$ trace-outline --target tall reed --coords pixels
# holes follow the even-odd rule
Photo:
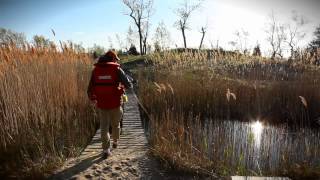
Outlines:
[[[21,48],[11,45],[0,47],[0,123],[1,127],[0,134],[0,158],[1,165],[0,171],[2,176],[19,176],[23,177],[28,176],[35,178],[35,176],[43,176],[48,173],[61,164],[66,157],[73,156],[80,152],[82,148],[86,145],[95,131],[96,125],[94,110],[91,106],[86,96],[86,89],[91,69],[91,59],[87,54],[76,52],[70,47],[64,46],[62,52],[54,46],[46,48],[38,48],[27,45]]]
[[[319,88],[320,72],[319,67],[297,63],[290,63],[234,54],[224,56],[217,54],[210,55],[206,52],[192,52],[180,53],[164,52],[166,53],[153,55],[154,67],[141,71],[139,75],[139,97],[150,119],[150,139],[154,152],[164,161],[176,168],[194,172],[200,172],[212,175],[218,174],[223,175],[290,175],[292,169],[296,170],[294,164],[307,169],[301,176],[308,175],[307,171],[314,172],[320,176],[320,168],[316,166],[319,161],[319,142],[317,141],[319,125],[318,119],[320,115],[320,97]],[[263,129],[261,147],[258,152],[254,145],[252,131],[250,127],[250,122],[259,120],[267,127],[275,127]],[[263,160],[259,167],[256,166],[256,159],[251,158],[258,155]],[[292,133],[297,133],[297,137],[293,139]],[[309,159],[314,159],[310,162],[304,162]],[[314,146],[311,142],[317,142]]]

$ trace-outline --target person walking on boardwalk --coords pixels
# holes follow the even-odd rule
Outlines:
[[[114,51],[108,51],[107,53],[100,57],[98,61],[94,66],[88,88],[87,92],[90,99],[96,106],[98,110],[98,114],[100,119],[100,124],[101,134],[103,153],[103,158],[106,158],[111,155],[110,147],[111,145],[110,140],[109,127],[112,126],[113,148],[117,148],[119,136],[120,136],[120,120],[123,114],[123,110],[121,106],[122,102],[122,96],[124,92],[125,88],[132,88],[132,84],[118,63],[119,59],[120,60]]]

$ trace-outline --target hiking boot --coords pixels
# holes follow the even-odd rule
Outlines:
[[[117,142],[113,142],[113,148],[116,149],[118,144]]]
[[[103,151],[102,159],[103,158],[104,159],[106,159],[113,154],[111,152],[109,147],[108,149]]]

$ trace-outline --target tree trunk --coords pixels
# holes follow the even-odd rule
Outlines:
[[[146,40],[145,38],[143,41],[143,54],[146,54],[147,45]]]
[[[182,27],[181,29],[183,37],[184,44],[184,48],[187,49],[186,39],[185,32],[185,28]]]
[[[294,49],[293,45],[290,44],[290,52],[291,50],[290,54],[291,52],[290,59],[292,59],[294,58]]]
[[[275,60],[276,52],[274,50],[271,57],[272,60]]]
[[[140,55],[141,55],[145,54],[143,52],[143,47],[142,42],[143,44],[142,39],[143,38],[142,35],[141,26],[139,26],[139,41],[140,45],[139,43],[140,47]]]
[[[205,33],[204,29],[202,29],[202,36],[199,48],[199,51],[202,47],[202,46],[205,35],[206,31]]]

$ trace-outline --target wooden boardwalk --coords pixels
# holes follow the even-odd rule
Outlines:
[[[97,132],[91,142],[81,154],[79,157],[67,161],[64,166],[53,175],[50,179],[121,179],[166,179],[164,173],[159,170],[160,168],[156,160],[148,156],[148,150],[149,148],[142,124],[138,107],[138,102],[134,93],[129,91],[128,96],[129,101],[125,104],[124,113],[123,132],[120,138],[117,149],[112,149],[112,156],[107,159],[102,159],[102,150],[100,129]]]

